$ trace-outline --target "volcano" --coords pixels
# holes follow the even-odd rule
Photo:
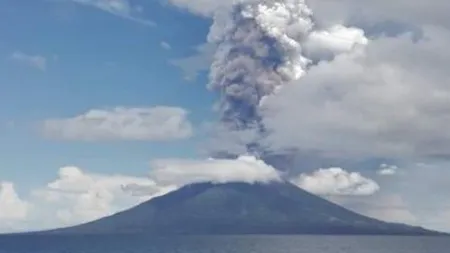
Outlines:
[[[289,183],[277,183],[262,184],[230,183],[223,184],[203,183],[189,185],[160,197],[152,199],[133,208],[86,224],[68,228],[54,230],[46,233],[67,234],[112,234],[129,233],[159,235],[180,235],[281,234],[300,234],[397,235],[419,235],[438,234],[419,227],[384,222],[355,213],[305,191]]]

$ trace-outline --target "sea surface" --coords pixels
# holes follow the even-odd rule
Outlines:
[[[190,236],[168,237],[138,236],[0,236],[0,253],[304,253],[437,253],[445,253],[450,252],[450,237],[416,237],[386,236]]]

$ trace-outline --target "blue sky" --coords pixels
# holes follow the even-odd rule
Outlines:
[[[150,26],[120,17],[93,7],[66,1],[0,1],[0,27],[1,35],[0,46],[1,92],[0,107],[1,137],[0,151],[3,155],[0,164],[0,178],[16,182],[22,186],[20,190],[25,191],[54,177],[57,167],[73,164],[99,172],[126,172],[130,174],[143,174],[147,172],[149,160],[158,157],[190,157],[197,156],[196,146],[201,138],[165,143],[141,142],[143,141],[94,143],[56,141],[43,138],[39,133],[37,125],[42,121],[51,118],[63,118],[76,116],[94,108],[106,108],[119,106],[134,107],[150,107],[160,105],[183,107],[190,111],[189,118],[195,126],[212,119],[211,107],[215,96],[206,90],[204,77],[194,81],[186,81],[181,70],[168,61],[192,54],[194,47],[204,42],[210,22],[155,2],[146,3],[144,18],[149,17],[158,25]],[[46,58],[45,71],[23,62],[15,61],[10,57],[16,52]],[[161,42],[167,42],[172,49],[163,49]]]

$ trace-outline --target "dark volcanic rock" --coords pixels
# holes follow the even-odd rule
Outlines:
[[[437,233],[420,228],[399,224],[387,223],[360,215],[307,192],[289,183],[254,184],[236,183],[220,184],[202,183],[187,186],[161,197],[156,198],[126,211],[89,223],[69,228],[54,230],[46,233],[80,233],[84,234],[97,233],[140,233],[164,235],[181,234],[379,234],[424,235]]]

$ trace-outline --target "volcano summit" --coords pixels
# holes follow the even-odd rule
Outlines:
[[[345,234],[384,235],[430,235],[439,234],[422,228],[384,222],[360,215],[309,193],[289,183],[274,182],[262,184],[232,183],[221,184],[203,183],[189,185],[160,197],[151,200],[129,210],[89,223],[69,228],[54,230],[46,233],[59,234],[121,234],[126,233],[160,235],[196,235],[245,234]]]

